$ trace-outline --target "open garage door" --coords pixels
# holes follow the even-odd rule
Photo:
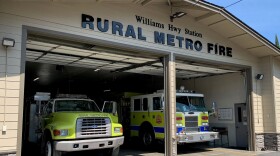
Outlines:
[[[215,131],[219,132],[219,138],[213,142],[213,146],[219,146],[233,148],[248,149],[249,131],[250,127],[249,122],[249,111],[250,105],[248,88],[249,86],[247,77],[248,73],[247,67],[243,67],[231,65],[214,63],[198,60],[185,59],[178,57],[176,61],[177,78],[177,88],[182,86],[191,92],[200,93],[204,97],[204,102],[200,103],[189,101],[188,106],[193,109],[186,112],[191,112],[186,117],[186,122],[194,122],[192,111],[197,112],[205,112],[209,113],[209,118],[206,120],[200,119],[200,114],[198,113],[198,121],[195,126],[199,130],[203,127],[203,123],[208,126],[210,131]],[[189,75],[185,75],[179,72],[183,69],[189,71]],[[212,113],[214,108],[216,113],[210,114]]]
[[[119,114],[119,121],[124,125],[124,137],[130,138],[130,131],[131,125],[130,121],[131,115],[131,110],[130,101],[121,101],[120,98],[126,96],[128,92],[130,96],[135,95],[146,95],[154,93],[164,88],[163,65],[163,59],[164,55],[145,52],[123,50],[91,44],[40,36],[29,35],[26,47],[26,70],[25,93],[25,101],[32,99],[37,92],[50,92],[52,99],[58,94],[86,94],[90,98],[95,100],[97,104],[101,107],[104,100],[120,100],[117,102],[122,103],[121,108],[118,108]],[[215,118],[209,117],[210,131],[214,128],[226,128],[227,131],[235,127],[234,104],[242,103],[246,102],[246,87],[242,89],[243,75],[243,68],[239,67],[212,64],[199,61],[192,61],[184,59],[178,57],[176,61],[176,73],[177,89],[184,85],[186,90],[194,90],[205,95],[205,108],[210,109],[212,102],[216,102],[218,110],[225,108],[231,108],[232,114],[231,119],[222,120],[218,114]],[[32,112],[30,104],[26,102],[24,109],[25,124],[24,129],[23,141],[28,142],[31,135],[36,134],[36,129],[30,129]],[[230,146],[237,146],[236,136],[235,131],[228,131],[229,137],[228,141]],[[231,81],[238,81],[241,85],[235,86]],[[142,98],[142,110],[146,109],[144,106],[145,98]],[[24,148],[26,155],[30,150]],[[241,93],[236,96],[236,92]],[[164,125],[164,122],[159,123]],[[202,124],[199,120],[198,123]]]
[[[129,139],[130,119],[130,101],[127,103],[123,102],[123,96],[128,95],[151,93],[157,90],[163,89],[163,65],[161,62],[162,55],[151,55],[143,53],[130,52],[109,48],[66,40],[30,35],[27,41],[26,50],[26,68],[25,91],[25,101],[24,114],[25,122],[23,136],[23,144],[28,146],[23,148],[25,154],[30,154],[29,148],[32,147],[28,142],[38,143],[37,133],[41,133],[32,122],[37,122],[41,119],[33,119],[39,115],[35,113],[36,109],[31,108],[34,96],[38,92],[50,93],[51,98],[55,98],[56,94],[86,94],[90,99],[94,99],[100,108],[102,108],[103,101],[108,101],[113,100],[122,105],[118,109],[119,122],[122,123],[124,130],[124,136]],[[39,153],[39,147],[37,152]]]

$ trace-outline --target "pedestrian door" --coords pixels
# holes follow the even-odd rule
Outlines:
[[[235,104],[235,120],[236,134],[236,143],[237,147],[246,148],[247,150],[248,146],[248,130],[247,113],[246,104],[244,103],[240,103],[242,104]]]

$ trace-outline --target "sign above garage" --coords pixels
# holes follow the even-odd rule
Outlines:
[[[217,44],[209,43],[209,42],[204,45],[202,43],[199,39],[195,40],[185,37],[181,35],[182,29],[173,25],[168,24],[168,30],[177,32],[179,35],[175,35],[159,31],[153,31],[153,39],[154,43],[164,45],[181,48],[186,48],[184,49],[201,52],[205,46],[207,48],[207,52],[213,54],[217,55],[222,56],[232,57],[232,48]],[[136,39],[143,41],[147,41],[147,37],[146,37],[145,33],[141,27],[135,27],[132,25],[128,25],[125,27],[121,22],[117,21],[113,21],[109,22],[109,20],[100,18],[95,18],[90,15],[82,14],[82,28],[94,30],[96,29],[101,32],[109,32],[109,28],[112,34],[124,37]],[[165,25],[161,23],[155,22],[151,19],[139,16],[136,15],[136,22],[147,25],[155,27],[160,29],[164,29]],[[191,31],[185,28],[185,35],[196,36],[194,37],[202,38],[202,34],[195,31]]]

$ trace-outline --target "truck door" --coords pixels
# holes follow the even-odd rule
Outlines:
[[[148,120],[149,120],[150,115],[148,102],[148,98],[146,97],[142,99],[142,105],[143,115],[143,119]]]
[[[111,115],[111,117],[113,121],[113,122],[118,123],[118,118],[117,107],[117,103],[114,101],[104,101],[103,107],[102,108],[102,112],[109,113],[113,115],[112,117]]]
[[[117,103],[114,101],[104,101],[103,107],[102,108],[102,112],[109,113],[110,113],[117,116]]]
[[[153,122],[155,133],[155,137],[158,139],[163,139],[164,137],[164,121],[163,106],[162,102],[163,100],[161,96],[154,96],[152,99],[152,113],[150,113],[153,121],[152,124]]]
[[[41,118],[42,122],[42,127],[45,127],[45,125],[51,122],[53,116],[52,115],[54,109],[53,106],[55,105],[53,105],[54,103],[52,102],[50,102],[46,105],[45,106],[43,110],[42,120]]]

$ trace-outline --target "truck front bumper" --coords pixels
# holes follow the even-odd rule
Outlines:
[[[62,141],[54,141],[54,146],[57,151],[61,151],[70,152],[75,151],[92,150],[97,149],[112,148],[116,148],[123,144],[124,140],[124,137],[122,136],[120,137],[106,138],[92,139],[80,140]]]
[[[188,143],[203,142],[212,141],[216,139],[218,139],[218,132],[192,132],[194,133],[178,134],[177,137],[177,142],[180,143]]]

